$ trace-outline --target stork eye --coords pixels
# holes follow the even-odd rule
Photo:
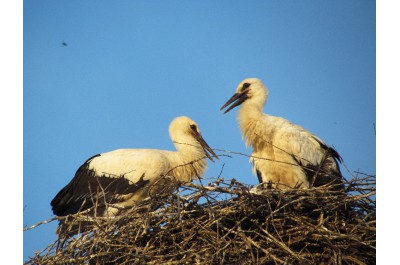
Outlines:
[[[249,83],[244,83],[241,89],[243,91],[250,87],[251,84]]]
[[[189,126],[192,128],[190,129],[197,131],[197,126],[193,124]]]

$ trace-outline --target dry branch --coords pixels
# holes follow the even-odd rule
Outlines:
[[[376,255],[376,225],[375,178],[364,175],[355,178],[345,184],[347,193],[333,191],[327,187],[320,187],[307,190],[287,190],[283,191],[258,187],[253,189],[237,181],[229,181],[219,178],[206,186],[190,183],[171,196],[158,200],[154,198],[115,218],[88,218],[83,215],[70,218],[75,226],[82,220],[87,229],[76,237],[61,237],[29,260],[25,264],[374,264]]]

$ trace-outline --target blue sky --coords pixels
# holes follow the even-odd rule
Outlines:
[[[270,114],[283,117],[310,130],[338,150],[352,174],[356,171],[372,174],[376,174],[376,88],[375,1],[362,0],[346,1],[287,1],[120,1],[116,4],[106,1],[24,1],[23,128],[24,137],[23,162],[24,175],[23,192],[24,201],[23,226],[29,226],[52,217],[50,202],[57,192],[69,182],[80,165],[92,155],[121,148],[141,148],[174,149],[167,132],[171,119],[182,115],[189,116],[197,122],[205,139],[211,147],[250,154],[252,149],[245,149],[236,120],[236,109],[224,115],[218,109],[230,98],[239,82],[246,77],[259,77],[269,89],[269,98],[264,111]],[[216,163],[210,163],[205,178],[218,176],[224,164],[222,176],[227,179],[233,178],[251,185],[258,184],[246,156],[223,157]],[[58,225],[54,222],[23,233],[24,239],[24,260],[56,239],[55,230]],[[342,167],[345,177],[352,178],[346,169]]]

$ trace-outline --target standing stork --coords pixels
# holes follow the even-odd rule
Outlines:
[[[184,182],[189,182],[201,177],[207,168],[206,157],[214,162],[212,156],[218,159],[218,157],[203,139],[198,126],[194,121],[187,117],[182,116],[174,119],[170,124],[169,133],[177,151],[171,151],[152,149],[121,149],[93,156],[80,166],[74,177],[55,197],[51,202],[52,210],[56,216],[65,216],[83,211],[87,211],[91,216],[115,216],[123,209],[128,208],[145,199],[156,195],[172,193],[176,186]]]
[[[238,121],[246,146],[252,146],[252,154],[250,161],[253,165],[253,173],[257,176],[260,183],[264,182],[272,184],[272,186],[280,189],[295,188],[309,188],[313,186],[319,186],[330,183],[334,184],[335,189],[343,189],[342,178],[338,163],[342,161],[338,153],[316,136],[300,126],[294,124],[283,118],[269,115],[262,112],[264,106],[268,97],[268,90],[258,78],[247,78],[241,82],[237,88],[235,94],[221,107],[220,111],[229,106],[224,113],[226,113],[237,106],[241,105],[238,114]]]

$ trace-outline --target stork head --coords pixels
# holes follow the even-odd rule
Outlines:
[[[262,109],[267,99],[268,95],[268,91],[260,79],[256,78],[248,78],[239,83],[234,95],[219,109],[222,110],[228,106],[224,113],[228,112],[232,109],[242,104],[248,104],[254,105]]]
[[[170,136],[177,149],[180,150],[189,148],[193,150],[194,147],[196,149],[201,148],[202,151],[213,163],[214,161],[212,157],[219,159],[218,157],[205,141],[202,136],[199,128],[196,122],[185,116],[181,116],[174,119],[171,123],[169,129]]]

